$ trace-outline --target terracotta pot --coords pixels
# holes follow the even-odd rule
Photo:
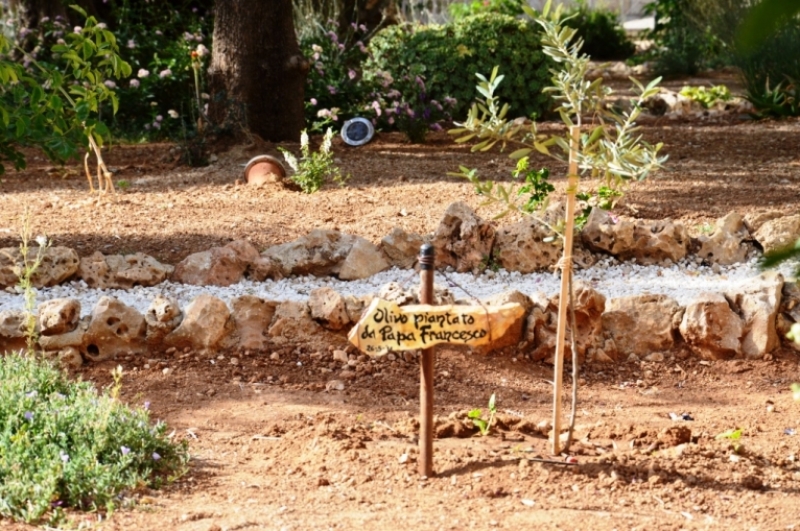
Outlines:
[[[283,181],[286,176],[286,171],[279,159],[269,155],[260,155],[251,159],[246,165],[244,171],[245,181],[249,184],[256,185]]]

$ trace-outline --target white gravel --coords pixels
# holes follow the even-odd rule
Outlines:
[[[382,286],[390,282],[396,282],[409,287],[416,287],[419,278],[412,271],[393,268],[367,279],[358,281],[341,281],[334,278],[299,277],[276,281],[254,282],[246,280],[229,287],[202,287],[166,282],[151,288],[137,287],[130,291],[89,289],[82,281],[74,281],[60,286],[38,290],[37,302],[58,298],[74,298],[80,301],[83,315],[89,314],[99,298],[104,295],[115,297],[144,314],[157,294],[174,297],[183,308],[200,293],[209,293],[229,303],[231,299],[246,294],[277,301],[295,301],[306,300],[313,289],[327,285],[343,295],[359,296],[377,293]],[[688,304],[698,293],[706,291],[722,293],[739,291],[746,285],[751,288],[761,273],[755,261],[713,268],[686,261],[672,266],[643,266],[608,258],[590,268],[576,271],[575,278],[589,282],[609,299],[644,293],[664,294],[674,298],[682,305]],[[484,298],[513,289],[528,294],[543,292],[550,296],[558,293],[560,282],[559,277],[551,273],[522,274],[502,270],[496,273],[489,271],[477,277],[468,274],[436,272],[435,284],[448,287],[457,299],[471,297]],[[0,311],[25,307],[22,294],[0,291]],[[792,276],[797,264],[785,264],[779,269],[787,278]]]

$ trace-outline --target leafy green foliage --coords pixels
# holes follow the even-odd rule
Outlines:
[[[709,88],[701,86],[685,86],[681,89],[680,94],[694,101],[699,103],[705,108],[709,108],[718,102],[724,102],[732,100],[732,96],[728,88],[723,85],[717,85]]]
[[[0,514],[28,521],[37,521],[46,516],[55,521],[62,506],[91,510],[110,510],[117,506],[125,493],[144,486],[157,487],[183,473],[188,459],[186,445],[171,442],[163,423],[150,424],[147,408],[131,408],[116,400],[122,375],[120,368],[115,373],[116,385],[100,394],[87,382],[74,382],[52,365],[29,356],[9,354],[0,357],[0,456]]]
[[[590,8],[584,0],[578,2],[575,8],[567,12],[563,25],[577,30],[578,37],[585,41],[581,51],[595,60],[622,60],[627,59],[635,53],[636,48],[627,35],[624,29],[620,24],[617,13],[608,9],[600,8]]]
[[[735,63],[740,69],[746,88],[746,96],[753,104],[762,116],[783,117],[800,115],[800,93],[798,93],[797,81],[800,77],[800,64],[795,60],[800,52],[800,21],[792,20],[750,52],[740,51],[735,58]]]
[[[478,428],[482,436],[488,435],[492,426],[496,412],[496,397],[494,393],[490,396],[490,398],[488,403],[489,415],[488,419],[484,419],[482,410],[478,408],[471,410],[468,414],[468,418],[472,420],[474,426]]]
[[[400,91],[406,102],[414,101],[416,77],[424,79],[426,86],[426,94],[430,99],[442,102],[448,97],[457,99],[452,112],[455,117],[467,113],[474,93],[474,72],[489,72],[494,65],[502,64],[507,80],[500,93],[515,115],[540,116],[548,111],[552,103],[549,97],[543,92],[551,63],[542,52],[540,40],[542,31],[532,23],[505,15],[488,13],[469,17],[444,25],[419,26],[401,25],[386,28],[374,36],[369,45],[370,58],[364,63],[364,77],[368,79],[391,79],[396,90]]]
[[[711,20],[698,12],[696,0],[656,0],[645,6],[645,13],[655,16],[655,28],[646,36],[654,42],[654,46],[646,57],[654,62],[654,70],[660,74],[670,76],[693,75],[702,69],[717,65],[724,61],[723,57],[725,46],[710,25]]]
[[[538,170],[533,170],[528,167],[528,157],[522,157],[517,162],[516,168],[512,173],[515,179],[522,179],[523,184],[517,192],[518,196],[527,196],[526,202],[521,206],[521,210],[528,214],[535,212],[541,208],[555,188],[552,184],[548,182],[549,174],[549,170],[545,168]]]
[[[18,148],[24,146],[38,146],[52,159],[61,161],[77,155],[79,148],[94,142],[100,146],[109,134],[108,126],[98,118],[102,104],[109,103],[113,114],[118,110],[119,101],[113,89],[115,83],[110,79],[130,76],[131,66],[121,59],[115,35],[99,24],[94,17],[87,17],[84,27],[77,28],[52,47],[52,62],[37,60],[30,54],[25,54],[25,64],[10,59],[11,44],[0,35],[0,152],[0,175],[4,170],[3,161],[9,161],[18,169],[24,167],[24,158]],[[84,17],[86,12],[74,6]]]
[[[285,148],[279,148],[287,162],[295,173],[290,178],[306,193],[313,193],[319,190],[324,183],[326,179],[330,179],[342,186],[349,176],[342,176],[340,169],[335,164],[331,147],[333,130],[329,127],[324,136],[322,144],[318,152],[314,152],[310,150],[308,133],[304,130],[301,135],[301,155],[300,160]]]
[[[523,14],[523,10],[524,0],[474,0],[470,1],[460,1],[449,4],[448,10],[452,18],[457,20],[463,18],[484,13],[495,13],[513,16],[517,16]]]

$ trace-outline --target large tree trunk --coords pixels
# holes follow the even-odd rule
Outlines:
[[[216,2],[212,59],[208,74],[211,97],[209,116],[214,125],[232,129],[236,134],[246,129],[269,141],[297,141],[304,126],[304,87],[309,64],[300,52],[293,25],[292,0],[226,0]]]

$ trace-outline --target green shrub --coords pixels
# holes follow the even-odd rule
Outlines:
[[[581,51],[595,60],[624,60],[632,56],[635,51],[635,46],[628,37],[624,29],[620,25],[617,13],[607,9],[590,9],[584,1],[580,1],[576,8],[567,13],[568,19],[563,22],[564,26],[576,29],[579,37],[585,41]]]
[[[523,10],[524,0],[471,0],[473,1],[453,2],[448,7],[448,11],[453,19],[459,19],[474,15],[485,13],[496,13],[513,16],[523,15]]]
[[[752,102],[761,115],[779,117],[800,115],[800,93],[796,84],[800,78],[800,23],[793,21],[774,34],[750,53],[739,52],[733,60],[740,69],[745,86],[747,99]]]
[[[740,0],[657,0],[645,5],[645,13],[655,16],[655,27],[647,36],[654,41],[654,46],[644,57],[653,61],[655,70],[658,74],[670,76],[693,75],[701,70],[726,64],[729,60],[726,53],[727,46],[719,36],[727,17],[720,12],[725,2],[740,2]]]
[[[475,72],[490,71],[499,64],[507,82],[500,89],[500,97],[510,105],[509,113],[518,116],[542,115],[550,108],[551,100],[542,90],[549,82],[551,62],[544,54],[540,43],[541,31],[535,23],[499,14],[482,14],[465,18],[446,25],[416,26],[406,25],[390,27],[378,33],[369,43],[370,57],[364,65],[364,77],[369,80],[389,79],[406,101],[414,101],[417,88],[417,77],[424,79],[428,97],[441,102],[450,97],[457,99],[452,112],[453,116],[462,116],[466,114],[475,96]]]
[[[0,515],[36,522],[46,516],[56,521],[63,506],[92,510],[112,510],[127,492],[143,486],[157,487],[183,473],[188,459],[185,443],[177,444],[170,441],[163,423],[150,424],[146,402],[143,408],[130,408],[117,400],[122,370],[115,371],[116,385],[100,394],[89,383],[72,381],[54,366],[30,356],[7,354],[0,358]]]

